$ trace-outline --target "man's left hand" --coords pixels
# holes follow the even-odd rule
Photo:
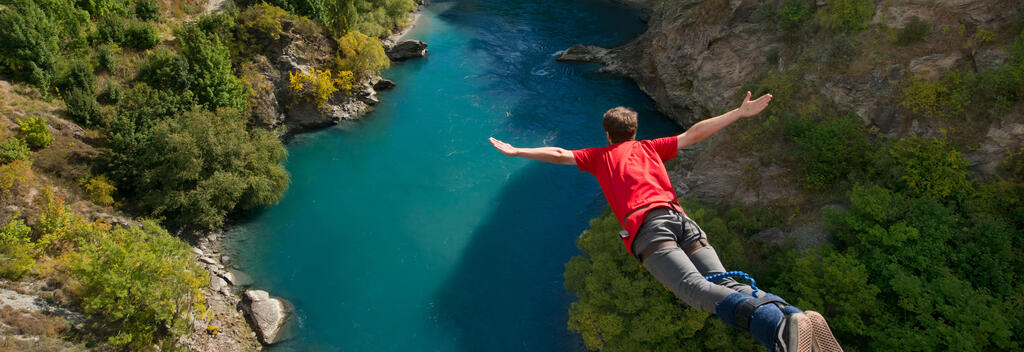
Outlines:
[[[752,92],[748,91],[746,97],[741,106],[738,110],[742,117],[748,117],[756,115],[765,109],[772,98],[772,94],[767,94],[763,95],[755,100],[751,101],[751,93]]]

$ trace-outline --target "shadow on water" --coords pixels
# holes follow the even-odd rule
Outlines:
[[[535,351],[552,350],[580,350],[577,337],[566,329],[567,307],[571,299],[562,286],[564,265],[572,255],[578,254],[573,242],[587,224],[579,218],[588,218],[605,207],[594,181],[581,180],[581,174],[569,166],[534,164],[524,168],[509,179],[493,206],[491,214],[472,234],[472,239],[455,269],[438,291],[435,301],[440,325],[456,336],[462,351],[513,350]]]

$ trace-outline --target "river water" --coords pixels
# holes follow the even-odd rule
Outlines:
[[[679,133],[679,128],[654,110],[653,103],[628,80],[597,72],[598,65],[557,63],[556,52],[576,43],[618,46],[645,30],[638,14],[607,0],[469,0],[431,3],[408,37],[429,42],[429,57],[394,65],[382,74],[398,83],[395,89],[381,94],[382,103],[362,121],[301,135],[288,142],[291,185],[279,204],[262,211],[229,230],[229,246],[236,254],[235,265],[253,276],[258,286],[295,304],[299,334],[274,350],[361,351],[561,351],[581,349],[579,339],[566,328],[567,310],[572,298],[563,287],[564,264],[576,253],[575,239],[607,205],[594,178],[571,167],[503,157],[486,140],[492,135],[518,146],[559,146],[572,149],[606,144],[600,122],[605,109],[624,104],[639,111],[641,139]]]

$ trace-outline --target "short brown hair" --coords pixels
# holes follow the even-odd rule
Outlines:
[[[637,114],[634,110],[621,106],[607,110],[603,116],[603,128],[608,134],[611,143],[618,143],[634,139],[637,126]]]

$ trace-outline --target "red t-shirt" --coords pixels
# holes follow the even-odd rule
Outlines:
[[[677,136],[671,136],[652,140],[628,141],[603,147],[583,149],[572,151],[579,170],[592,173],[597,179],[608,202],[621,225],[629,234],[623,238],[626,249],[632,254],[631,244],[648,211],[658,207],[652,203],[669,203],[675,201],[676,197],[663,162],[677,156]]]

